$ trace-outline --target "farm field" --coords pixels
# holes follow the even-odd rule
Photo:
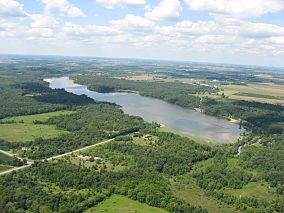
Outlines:
[[[284,104],[284,87],[280,85],[270,84],[251,84],[247,85],[223,85],[224,93],[227,97],[228,96],[233,99],[245,100],[262,102],[271,103],[277,103]]]
[[[52,117],[64,114],[70,114],[74,112],[70,111],[56,111],[58,112],[53,112],[33,115],[23,116],[12,117],[7,119],[3,119],[4,122],[9,121],[13,121],[17,123],[0,124],[0,138],[12,142],[18,141],[19,142],[33,141],[35,139],[40,137],[44,139],[53,138],[58,136],[61,134],[65,134],[69,132],[61,130],[55,128],[55,126],[42,124],[34,124],[33,121],[39,121],[43,122],[47,120]]]
[[[112,196],[103,202],[98,204],[98,206],[91,208],[84,212],[87,213],[133,213],[131,212],[140,213],[167,213],[167,211],[159,208],[152,207],[146,204],[143,204],[137,201],[134,201],[126,197],[118,195],[112,195]]]

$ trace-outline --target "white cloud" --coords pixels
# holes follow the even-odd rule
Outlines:
[[[5,17],[23,17],[27,15],[23,8],[23,4],[21,4],[18,2],[14,0],[0,0],[0,16]]]
[[[131,14],[127,14],[124,19],[117,20],[113,20],[109,22],[116,28],[119,29],[125,29],[134,30],[134,28],[142,30],[144,30],[148,28],[150,28],[154,26],[154,23],[151,21],[145,18]]]
[[[76,37],[81,38],[79,37],[98,36],[109,36],[114,35],[112,34],[116,32],[116,30],[110,27],[105,26],[93,25],[81,25],[70,23],[66,23],[63,28],[62,30],[67,36]]]
[[[181,4],[180,4],[179,0],[162,0],[159,4],[159,5],[151,9],[152,8],[148,8],[148,10],[145,14],[145,17],[151,20],[157,21],[172,20],[177,20],[180,16],[180,14],[182,10]]]
[[[240,25],[240,29],[239,34],[242,36],[246,37],[259,39],[263,38],[279,36],[284,36],[284,27],[281,27],[276,25],[261,23],[256,23],[244,22],[244,23]]]
[[[202,11],[206,11],[212,14],[228,16],[238,18],[256,17],[267,13],[274,12],[278,12],[284,9],[284,0],[184,0],[189,6],[190,10]]]
[[[59,26],[59,22],[51,15],[49,14],[36,14],[31,16],[34,21],[32,22],[31,26],[34,28],[55,28]]]
[[[53,9],[59,9],[59,12],[60,10],[62,16],[66,15],[70,17],[86,17],[86,15],[77,7],[72,4],[67,0],[41,0],[44,5],[45,3],[45,11],[48,12]]]
[[[34,39],[39,37],[46,38],[51,38],[55,37],[54,30],[50,28],[32,28],[27,32],[31,34],[26,38],[30,39]]]
[[[140,6],[145,4],[146,3],[145,0],[96,0],[97,4],[99,4],[103,6],[108,9],[112,9],[116,7],[120,7],[133,6]]]

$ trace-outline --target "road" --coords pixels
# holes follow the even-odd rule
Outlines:
[[[70,154],[86,150],[93,147],[98,146],[112,141],[116,138],[112,138],[92,145],[77,149],[78,150],[73,150],[73,151],[58,155],[45,159],[41,160],[43,161],[47,160],[48,161],[59,158],[69,155],[72,155]],[[28,164],[20,167],[15,167],[5,171],[1,172],[0,171],[0,175],[3,175],[8,174],[14,171],[21,170],[31,166],[35,162],[30,162],[30,161],[26,163]],[[1,152],[12,157],[16,155],[14,155],[12,154],[2,150],[0,150],[0,152]],[[20,157],[19,159],[21,159]]]

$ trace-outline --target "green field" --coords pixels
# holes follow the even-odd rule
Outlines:
[[[270,187],[268,183],[264,181],[260,181],[256,182],[251,182],[246,185],[241,189],[227,189],[226,192],[232,195],[234,195],[238,197],[253,197],[264,200],[272,200],[277,199],[277,194],[275,193],[276,189],[272,187]]]
[[[53,138],[58,136],[61,134],[68,133],[67,131],[59,130],[55,128],[55,126],[48,125],[44,125],[24,124],[1,124],[0,127],[0,138],[4,139],[11,142],[15,142],[20,141],[18,142],[32,141],[35,139],[40,137],[44,139]]]
[[[69,133],[66,131],[60,130],[55,127],[56,126],[41,124],[34,124],[33,121],[43,121],[41,122],[47,121],[50,117],[58,116],[64,114],[69,114],[74,113],[71,111],[56,111],[58,112],[53,112],[33,115],[23,116],[12,117],[7,119],[3,119],[2,121],[14,121],[17,123],[5,124],[0,124],[0,138],[4,139],[11,142],[20,141],[18,142],[32,141],[35,139],[40,137],[44,139],[53,138],[58,136],[61,134]]]
[[[84,212],[87,213],[135,213],[165,213],[168,211],[158,208],[152,207],[146,204],[131,200],[126,197],[118,195],[112,195],[112,196],[103,202],[98,204],[98,206],[91,208]]]
[[[29,115],[21,116],[11,117],[6,119],[2,119],[2,121],[11,121],[20,122],[22,121],[27,124],[33,124],[33,123],[35,120],[43,122],[47,121],[50,118],[56,116],[62,115],[66,115],[74,113],[74,111],[69,111],[64,110],[60,111],[52,112],[39,114]]]

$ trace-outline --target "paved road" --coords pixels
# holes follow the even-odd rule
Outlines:
[[[69,155],[73,153],[74,153],[86,150],[90,148],[104,144],[110,142],[114,140],[114,138],[113,138],[95,144],[78,149],[73,151],[58,155],[42,160],[43,161],[47,160],[49,161],[53,159],[55,159]],[[27,162],[27,165],[26,165],[19,167],[15,167],[5,171],[1,172],[0,171],[0,175],[4,175],[10,173],[14,171],[21,170],[31,166],[34,162]],[[0,151],[1,152],[10,156],[13,157],[14,155],[5,151],[1,150]]]

